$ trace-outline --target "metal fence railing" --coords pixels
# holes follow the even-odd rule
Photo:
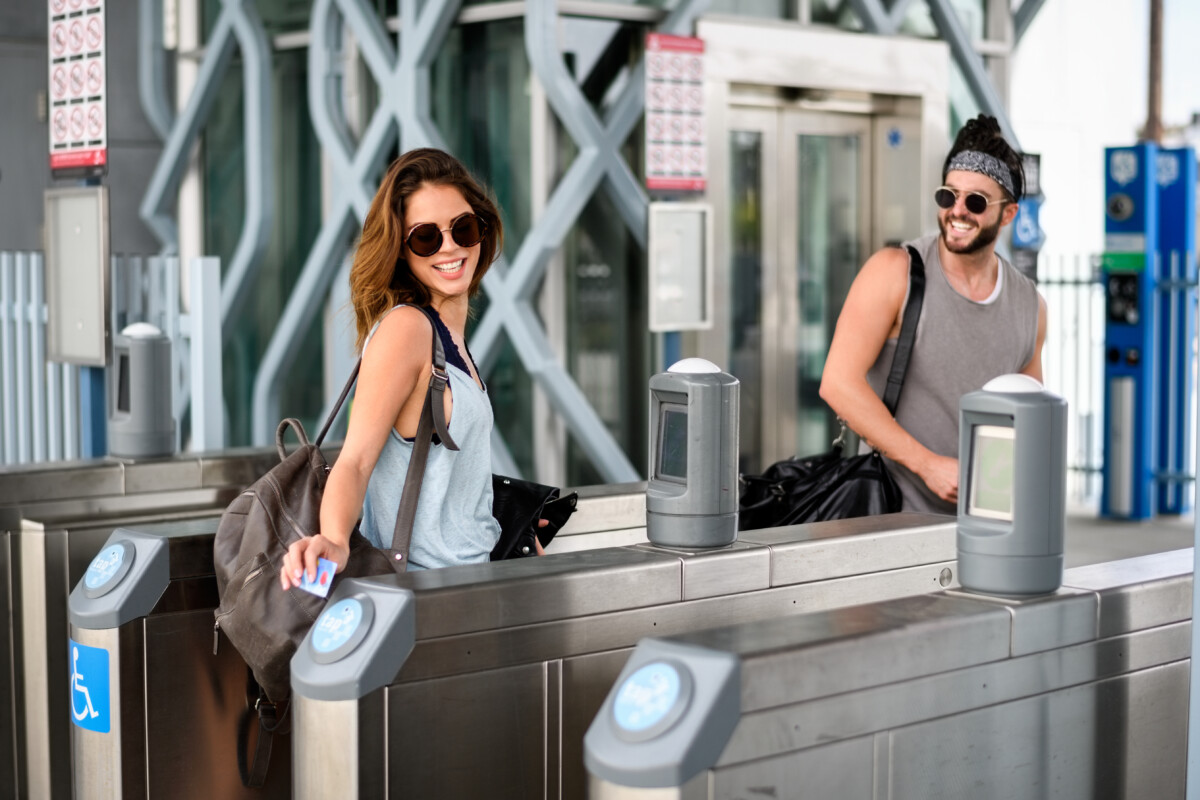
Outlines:
[[[1046,388],[1064,397],[1069,402],[1068,445],[1068,491],[1071,501],[1087,504],[1098,502],[1102,489],[1104,458],[1104,383],[1106,308],[1105,287],[1099,255],[1042,255],[1039,260],[1038,287],[1047,303],[1048,329],[1043,354],[1043,375]],[[1197,392],[1193,392],[1188,410],[1169,424],[1185,423],[1183,442],[1186,452],[1180,457],[1155,451],[1160,462],[1169,456],[1188,467],[1182,472],[1164,463],[1154,465],[1155,476],[1176,476],[1171,480],[1187,485],[1192,493],[1197,405]],[[1159,270],[1159,295],[1171,294],[1195,308],[1196,282],[1179,279],[1181,254],[1171,253],[1153,268]],[[1191,386],[1197,386],[1197,341],[1162,343],[1163,357],[1175,360],[1177,347],[1187,347],[1188,365],[1181,372],[1191,375]],[[1174,391],[1170,382],[1182,379],[1175,369],[1158,392]]]
[[[46,328],[49,313],[46,301],[43,255],[35,252],[0,252],[0,465],[78,459],[82,450],[81,433],[80,366],[47,361]],[[180,310],[180,260],[175,257],[113,256],[112,263],[110,330],[117,333],[133,322],[149,322],[164,332],[172,342],[170,386],[176,423],[190,410],[190,443],[193,449],[222,449],[225,445],[225,425],[221,395],[220,264],[216,258],[201,258],[190,261],[189,314]]]
[[[46,321],[45,288],[42,254],[34,252],[2,252],[0,256],[0,465],[78,458],[79,450],[79,367],[48,362],[46,358]]]

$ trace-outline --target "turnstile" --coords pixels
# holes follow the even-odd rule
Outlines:
[[[247,673],[245,663],[231,646],[214,651],[213,610],[218,603],[212,557],[215,520],[156,524],[140,531],[120,528],[111,533],[70,595],[69,674],[62,686],[71,741],[73,786],[75,798],[283,798],[290,796],[290,754],[285,746],[274,750],[265,787],[258,790],[245,789],[239,779],[237,753],[240,720],[247,706]]]
[[[239,491],[268,469],[278,458],[274,448],[210,454],[196,454],[146,462],[106,460],[0,468],[0,587],[9,627],[0,648],[0,689],[10,701],[0,704],[0,768],[0,797],[71,798],[71,777],[58,754],[70,752],[65,687],[67,683],[67,596],[99,546],[118,524],[143,524],[164,519],[213,518]]]
[[[897,800],[1067,798],[1167,798],[1185,794],[1193,553],[1190,549],[1068,570],[1063,588],[1053,595],[1030,599],[994,598],[954,591],[756,622],[641,642],[622,670],[585,737],[592,800],[838,797]]]
[[[313,696],[304,685],[293,683],[294,797],[321,797],[328,786],[357,787],[360,797],[576,798],[584,794],[583,734],[632,648],[643,637],[707,628],[715,624],[757,620],[929,592],[954,585],[955,521],[938,515],[900,514],[749,532],[731,547],[705,551],[668,550],[646,544],[566,554],[550,558],[452,568],[356,581],[361,592],[410,590],[416,598],[416,645],[389,685],[355,698],[332,700]],[[302,649],[296,658],[308,676],[322,671]]]
[[[91,536],[103,534],[105,539],[91,547],[92,562],[81,565],[71,598],[72,637],[64,627],[61,645],[64,653],[62,680],[48,680],[56,705],[51,727],[66,740],[60,752],[73,748],[74,770],[55,770],[77,797],[288,797],[291,785],[291,740],[277,736],[266,787],[257,791],[242,789],[237,768],[238,722],[247,705],[245,665],[235,649],[222,638],[214,658],[213,612],[218,602],[212,559],[213,537],[219,517],[209,515],[203,518],[139,523],[135,530],[112,532],[112,524],[86,532]],[[114,562],[111,539],[136,539],[139,543],[162,541],[169,555],[170,575],[143,571],[151,562],[135,558],[131,570],[113,584],[136,594],[139,603],[121,605],[121,614],[96,621],[95,598],[79,596],[98,557],[103,566]],[[582,548],[633,535],[628,530],[636,518],[627,487],[590,487],[580,490],[580,509],[554,542]],[[75,669],[74,648],[105,663],[112,722],[107,730],[92,730],[79,725],[72,699],[82,709],[84,696],[76,694],[76,674],[83,674],[82,684],[92,690],[87,671]],[[251,716],[246,728],[252,753],[258,718]]]

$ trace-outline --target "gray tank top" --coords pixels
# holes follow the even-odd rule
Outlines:
[[[914,347],[895,417],[898,423],[922,444],[936,454],[958,457],[958,405],[962,394],[980,389],[992,377],[1021,371],[1034,356],[1038,323],[1038,297],[1034,283],[1001,257],[997,293],[984,302],[971,301],[954,290],[942,272],[936,233],[910,242],[925,261],[926,286]],[[929,511],[956,515],[957,507],[938,498],[915,473],[888,459],[888,465],[902,490],[905,511]],[[882,398],[898,339],[888,339],[866,378],[875,392]]]
[[[462,368],[450,362],[447,367],[453,404],[448,428],[460,450],[451,452],[436,440],[429,451],[409,548],[409,569],[427,569],[487,561],[500,533],[498,522],[492,516],[491,460],[490,445],[493,414],[486,394]],[[390,547],[407,469],[413,453],[413,443],[404,439],[392,427],[369,480],[364,503],[361,533],[377,547]]]

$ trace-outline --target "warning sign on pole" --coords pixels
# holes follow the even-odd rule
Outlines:
[[[648,189],[666,191],[704,191],[706,184],[707,163],[705,145],[705,122],[703,88],[704,68],[704,44],[701,39],[649,33],[646,38],[645,119],[646,184]]]
[[[106,33],[104,0],[48,0],[49,32],[48,60],[50,105],[49,118],[49,162],[54,178],[93,177],[105,174],[107,167]]]

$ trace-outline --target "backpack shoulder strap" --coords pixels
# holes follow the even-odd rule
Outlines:
[[[443,445],[449,450],[459,450],[458,446],[450,437],[445,419],[443,397],[449,378],[446,368],[445,355],[436,321],[431,311],[423,307],[418,307],[428,318],[432,328],[433,340],[433,369],[414,443],[414,448],[407,472],[392,539],[392,550],[402,555],[401,563],[406,566],[415,514],[433,432],[436,431]]]
[[[922,306],[925,283],[925,270],[923,260],[918,252],[912,245],[908,245],[909,262],[909,280],[908,301],[904,312],[899,339],[888,378],[883,402],[891,415],[895,416],[908,365],[911,357]]]

